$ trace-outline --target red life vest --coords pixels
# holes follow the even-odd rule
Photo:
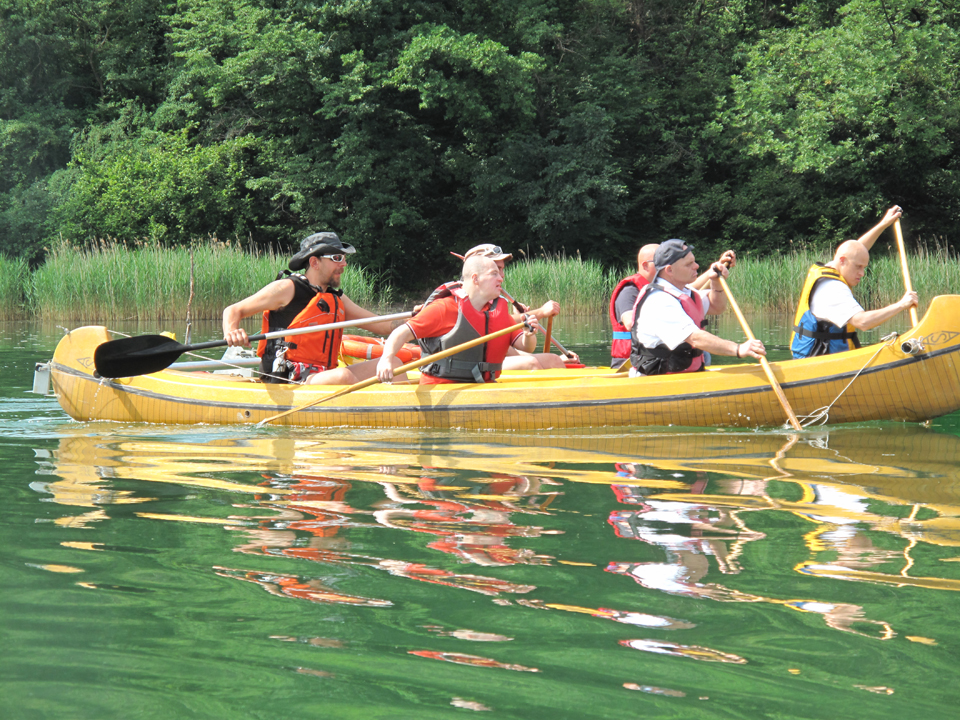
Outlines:
[[[641,306],[652,293],[662,291],[672,296],[680,303],[683,310],[700,329],[705,325],[705,315],[700,297],[695,291],[692,296],[677,289],[668,283],[663,284],[653,283],[643,288],[633,308],[634,320],[632,335],[631,363],[641,374],[648,375],[671,374],[682,372],[695,372],[701,370],[704,365],[703,352],[684,342],[672,350],[662,344],[649,348],[640,344],[637,338],[637,322]]]
[[[633,285],[640,291],[649,284],[648,280],[639,274],[636,274],[620,281],[613,292],[609,304],[609,315],[611,324],[613,328],[613,336],[611,354],[612,359],[625,359],[630,357],[632,337],[629,327],[625,326],[616,312],[616,303],[620,294],[627,285]]]
[[[462,291],[454,290],[453,297],[446,302],[456,302],[458,309],[457,321],[452,329],[438,338],[424,338],[419,341],[426,354],[435,353],[514,325],[508,303],[499,296],[481,310],[476,310]],[[510,346],[510,333],[425,366],[421,373],[453,382],[493,382],[500,373],[503,361]]]
[[[435,288],[421,306],[415,307],[414,315],[418,314],[428,305],[438,299],[452,295],[462,296],[462,281],[457,280],[445,283]]]

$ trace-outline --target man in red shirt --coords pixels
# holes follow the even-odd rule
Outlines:
[[[507,301],[500,297],[502,276],[494,260],[481,256],[473,256],[463,262],[462,287],[427,304],[422,311],[392,332],[385,343],[383,353],[377,365],[377,374],[382,383],[393,380],[393,369],[401,364],[396,354],[405,343],[417,340],[432,340],[442,351],[515,324]],[[529,317],[529,329],[519,330],[424,367],[421,371],[421,384],[461,382],[493,382],[500,373],[504,357],[511,346],[530,353],[536,345],[537,318]]]

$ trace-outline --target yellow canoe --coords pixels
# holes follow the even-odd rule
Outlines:
[[[785,422],[783,411],[759,364],[719,366],[700,373],[642,378],[615,376],[601,369],[513,374],[492,385],[375,385],[279,418],[275,424],[315,427],[454,428],[514,431],[561,428],[648,426],[745,427],[779,426]],[[960,410],[960,296],[937,296],[916,328],[894,339],[833,356],[769,364],[799,419],[826,419],[830,424],[880,420],[922,421]],[[251,424],[328,396],[340,388],[316,386],[266,385],[256,381],[228,379],[214,373],[166,370],[150,375],[112,380],[95,377],[93,357],[96,346],[113,338],[103,326],[74,329],[61,340],[49,365],[53,389],[62,407],[73,419],[172,424]]]

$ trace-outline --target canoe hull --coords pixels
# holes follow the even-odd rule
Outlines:
[[[785,416],[759,365],[722,366],[702,373],[646,378],[613,377],[601,370],[519,374],[492,385],[376,385],[280,418],[276,424],[316,427],[419,428],[455,428],[518,431],[557,428],[649,426],[756,427],[783,425]],[[960,410],[960,296],[937,296],[919,326],[895,340],[828,357],[770,364],[792,407],[801,419],[829,406],[830,424],[882,420],[922,421]],[[330,395],[336,388],[272,385],[223,378],[218,375],[167,370],[147,376],[110,380],[94,377],[93,350],[111,338],[105,327],[77,328],[62,339],[50,365],[53,388],[63,409],[74,419],[173,424],[251,424]],[[918,339],[924,348],[917,356],[905,353],[901,346],[908,339]]]

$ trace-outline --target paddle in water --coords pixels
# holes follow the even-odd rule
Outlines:
[[[97,374],[105,378],[117,378],[137,376],[158,372],[170,366],[184,353],[205,349],[228,346],[226,339],[188,345],[182,344],[165,335],[143,335],[108,341],[98,346],[94,353],[94,363]],[[251,342],[255,341],[364,325],[369,323],[409,318],[412,313],[406,312],[389,315],[372,317],[255,335],[248,338]]]
[[[769,383],[787,416],[788,423],[796,430],[800,431],[802,428],[793,410],[773,372],[766,357],[760,356],[760,363]],[[724,292],[739,321],[744,332],[749,340],[756,339],[737,303],[724,277],[718,273],[718,278]]]

